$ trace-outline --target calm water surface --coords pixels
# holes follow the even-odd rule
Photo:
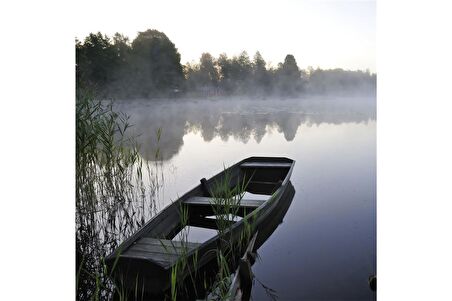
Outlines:
[[[131,117],[131,122],[134,126],[130,133],[138,136],[142,157],[150,161],[154,160],[157,149],[163,161],[164,171],[163,176],[164,186],[161,192],[159,208],[164,206],[198,184],[202,177],[208,178],[243,158],[255,155],[272,156],[284,156],[297,160],[291,179],[296,191],[291,205],[282,223],[258,251],[260,258],[253,266],[256,279],[252,294],[254,300],[272,300],[267,287],[272,289],[278,300],[373,300],[377,297],[369,288],[367,281],[369,275],[376,274],[376,118],[374,97],[353,97],[347,98],[317,97],[308,99],[282,100],[189,100],[185,99],[161,101],[117,101],[116,106]],[[156,130],[162,128],[161,140],[157,141]]]

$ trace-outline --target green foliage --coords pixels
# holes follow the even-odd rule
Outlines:
[[[223,240],[225,231],[231,227],[231,221],[233,217],[237,215],[237,213],[240,208],[240,202],[244,195],[247,184],[244,177],[242,182],[232,183],[232,176],[230,170],[224,168],[224,175],[221,180],[215,182],[212,191],[212,206],[216,219],[217,229],[220,240]],[[231,246],[230,242],[225,242],[227,247]]]
[[[94,88],[101,96],[111,96],[153,97],[170,94],[175,88],[180,88],[183,83],[183,73],[180,61],[180,55],[174,45],[164,33],[154,30],[148,30],[140,33],[130,44],[128,38],[116,32],[113,39],[99,33],[90,35],[82,42],[76,42],[76,70],[78,87],[87,87]]]
[[[200,59],[199,64],[187,64],[185,70],[187,80],[186,87],[194,91],[198,90],[206,92],[210,90],[213,91],[217,89],[220,78],[218,63],[209,53],[203,53]]]
[[[135,80],[135,87],[140,90],[143,96],[150,96],[154,93],[168,93],[173,89],[178,87],[182,84],[183,76],[182,67],[180,63],[180,55],[174,45],[164,33],[154,30],[149,30],[139,33],[132,43],[132,57],[131,64],[133,67],[133,72],[132,76]]]
[[[228,257],[220,250],[218,250],[216,259],[217,261],[218,271],[217,275],[216,280],[212,286],[213,287],[212,292],[210,296],[213,300],[227,300],[229,296],[229,290],[231,283],[231,272],[229,268],[229,264]]]
[[[270,95],[292,97],[307,93],[344,92],[375,92],[376,76],[368,72],[356,71],[308,69],[303,71],[298,67],[295,57],[288,53],[283,62],[278,64],[276,68],[267,68],[266,63],[259,51],[255,53],[252,62],[246,50],[231,58],[223,53],[217,59],[207,52],[202,54],[198,62],[188,63],[182,67],[180,61],[181,57],[176,47],[163,32],[150,29],[140,33],[131,43],[126,36],[117,33],[111,38],[99,32],[95,34],[91,33],[83,42],[76,40],[76,78],[78,87],[95,89],[103,97],[153,98],[179,95],[183,92],[194,96],[234,95],[265,96]]]
[[[94,100],[93,95],[78,90],[76,104],[76,207],[76,292],[77,300],[109,300],[114,292],[114,287],[108,277],[111,272],[107,270],[103,258],[115,248],[119,242],[133,233],[139,228],[156,212],[155,199],[159,186],[157,179],[148,165],[142,161],[135,143],[133,139],[126,138],[125,133],[130,126],[128,122],[128,117],[114,111],[112,104]]]
[[[346,93],[354,93],[367,92],[376,93],[376,75],[372,74],[368,71],[352,71],[340,69],[333,69],[327,70],[308,68],[309,80],[307,87],[308,92],[313,93],[329,93],[333,92]]]
[[[242,253],[242,247],[247,245],[251,237],[252,229],[254,221],[254,214],[249,214],[243,218],[244,222],[244,229],[240,234],[240,238],[238,242],[233,242],[232,236],[226,235],[227,231],[231,231],[231,228],[240,208],[240,203],[245,193],[251,177],[247,181],[245,177],[237,180],[237,183],[233,183],[233,178],[229,169],[224,168],[224,175],[219,181],[215,181],[211,192],[213,200],[212,205],[213,211],[216,218],[217,230],[220,244],[216,252],[216,256],[218,271],[215,281],[212,286],[210,297],[216,300],[227,300],[231,283],[231,275],[230,266],[235,266],[234,258]]]
[[[172,301],[176,301],[177,299],[177,295],[178,271],[179,261],[172,267],[171,274],[171,297]]]
[[[197,295],[198,281],[204,284],[204,290],[209,291],[208,300],[224,300],[228,297],[229,289],[231,282],[231,272],[230,268],[235,265],[234,261],[238,255],[242,253],[242,247],[248,245],[253,229],[253,225],[255,221],[253,214],[249,214],[245,218],[244,230],[239,235],[239,241],[232,241],[232,237],[226,233],[236,221],[240,204],[250,180],[245,178],[239,179],[234,184],[231,171],[225,168],[224,175],[221,179],[215,182],[211,189],[213,214],[214,214],[219,238],[219,244],[217,249],[208,252],[215,252],[216,264],[216,275],[206,278],[206,275],[198,275],[198,254],[196,250],[193,256],[188,256],[188,252],[189,216],[188,206],[181,204],[179,208],[179,214],[181,230],[176,238],[183,247],[171,250],[162,243],[162,245],[167,252],[179,251],[179,255],[178,259],[171,271],[169,297],[173,300],[177,299],[177,296],[185,295],[187,291],[192,291]]]
[[[270,92],[271,84],[271,75],[270,71],[266,69],[266,63],[258,50],[253,59],[253,82],[252,86],[255,94],[266,94]]]
[[[224,92],[228,94],[232,94],[235,89],[235,85],[236,85],[234,76],[234,67],[231,59],[229,59],[225,53],[224,53],[219,56],[218,60],[218,64],[220,71],[220,76],[221,80],[220,82],[220,86]]]
[[[120,61],[117,55],[109,37],[99,32],[95,34],[92,33],[86,37],[82,45],[80,42],[76,43],[76,79],[78,84],[87,87],[93,87],[99,90],[104,89],[113,79],[112,75],[115,69],[117,68]]]
[[[293,55],[288,54],[285,58],[284,63],[280,63],[278,68],[275,73],[276,79],[276,87],[281,94],[285,96],[290,96],[295,95],[300,93],[302,88],[301,73],[299,68]]]

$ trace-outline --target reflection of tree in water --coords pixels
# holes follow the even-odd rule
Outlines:
[[[286,140],[288,141],[292,141],[295,137],[298,128],[301,124],[304,119],[304,114],[296,113],[281,112],[277,114],[276,122],[278,127],[278,132],[283,133]]]
[[[154,160],[155,151],[159,149],[160,157],[164,160],[168,160],[179,152],[183,144],[184,135],[191,132],[199,132],[205,142],[210,142],[217,136],[225,142],[231,137],[246,144],[252,138],[259,144],[267,132],[274,129],[283,134],[286,141],[291,141],[295,138],[298,128],[303,124],[310,126],[325,123],[335,124],[348,123],[365,123],[376,118],[375,107],[375,98],[365,99],[330,99],[290,100],[265,101],[259,100],[218,100],[214,101],[204,100],[197,101],[183,100],[116,102],[119,109],[132,117],[130,121],[134,126],[130,132],[134,135],[139,135],[137,139],[141,146],[141,155],[148,160]],[[162,129],[161,139],[158,143],[156,133],[158,128]]]
[[[183,144],[183,137],[185,134],[186,119],[175,117],[181,113],[172,106],[159,106],[158,110],[153,109],[153,106],[145,103],[135,102],[129,107],[125,104],[121,104],[120,109],[130,116],[130,123],[133,125],[128,134],[138,137],[136,139],[140,146],[140,152],[143,158],[147,160],[155,160],[155,155],[158,149],[161,160],[168,160],[174,155],[178,153]],[[158,142],[156,131],[161,127],[162,133]]]
[[[207,116],[203,115],[200,124],[201,134],[204,140],[204,141],[208,142],[212,140],[215,136],[216,135],[216,131],[215,127],[217,126],[219,120],[217,119],[220,118],[216,115],[212,114]]]

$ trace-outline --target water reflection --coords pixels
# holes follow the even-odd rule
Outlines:
[[[136,136],[141,148],[141,155],[147,160],[154,160],[157,149],[161,159],[168,160],[178,154],[184,142],[183,138],[185,134],[193,132],[200,134],[205,142],[210,142],[216,137],[220,137],[224,142],[232,138],[247,144],[251,138],[260,143],[266,133],[276,131],[283,134],[286,141],[293,141],[300,125],[317,126],[323,123],[337,124],[354,122],[355,123],[366,123],[370,120],[375,120],[376,115],[374,98],[360,98],[318,98],[283,100],[249,100],[237,99],[201,101],[182,99],[177,100],[143,101],[116,101],[115,106],[131,117],[130,123],[134,125],[129,134]],[[158,128],[163,129],[159,142],[156,133]]]
[[[175,167],[165,174],[165,183],[162,194],[165,200],[174,200],[197,184],[202,177],[209,177],[217,173],[224,165],[229,166],[250,155],[286,156],[297,161],[291,180],[297,192],[291,205],[284,217],[284,221],[259,249],[260,259],[253,266],[256,282],[252,289],[252,299],[257,300],[273,300],[266,288],[272,288],[281,300],[376,300],[376,293],[369,290],[368,277],[376,273],[376,155],[375,136],[376,126],[375,97],[370,98],[337,99],[262,100],[248,101],[244,100],[198,101],[183,100],[150,102],[142,101],[131,102],[123,101],[115,104],[131,117],[133,135],[141,134],[138,138],[143,158],[153,160],[156,149],[160,148],[160,152],[165,160],[164,166]],[[163,130],[159,144],[156,138],[156,130],[160,126]]]

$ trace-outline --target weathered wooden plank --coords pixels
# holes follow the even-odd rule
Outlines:
[[[141,253],[136,254],[132,252],[130,253],[121,255],[122,257],[126,257],[132,259],[141,259],[150,260],[149,256],[145,255]],[[165,268],[169,268],[173,261],[163,260],[151,259],[151,260],[164,267]]]
[[[148,251],[138,250],[133,249],[135,248],[130,248],[122,255],[125,256],[136,257],[149,259],[162,264],[165,266],[170,266],[174,264],[178,259],[181,256],[177,254],[163,253],[149,253]]]
[[[161,239],[146,237],[144,237],[137,241],[137,244],[144,244],[161,246],[163,245],[166,247],[170,247],[181,248],[185,246],[186,246],[191,249],[198,247],[200,245],[199,243],[191,242],[186,242],[176,241]]]
[[[173,265],[184,251],[183,248],[185,248],[185,252],[188,252],[193,249],[201,245],[199,243],[162,240],[152,238],[144,237],[128,248],[123,254],[123,256],[141,258],[149,259],[154,261],[166,267]]]
[[[290,168],[292,164],[293,163],[275,162],[246,162],[242,164],[239,166],[242,168]]]
[[[217,203],[216,205],[214,198],[203,197],[195,196],[196,197],[191,197],[188,199],[184,201],[184,203],[190,205],[205,206],[209,206],[218,205]],[[263,204],[266,200],[241,199],[239,205],[241,207],[247,207],[256,208]]]
[[[200,244],[199,243],[162,240],[151,238],[144,237],[128,248],[122,255],[128,257],[133,257],[149,259],[159,263],[166,267],[173,265],[184,251],[183,248],[186,248],[184,252],[188,252],[193,249],[198,247]]]
[[[147,233],[143,236],[150,237],[172,238],[172,235],[177,233],[180,229],[180,217],[175,208],[173,208],[172,212],[159,220],[155,222],[155,226]]]
[[[141,251],[145,252],[149,254],[153,254],[157,253],[166,254],[176,255],[177,256],[184,253],[184,249],[170,246],[163,246],[151,245],[141,244],[137,244],[132,246],[127,250],[137,251]],[[188,247],[185,249],[185,253],[192,249]]]
[[[180,257],[180,254],[169,253],[161,252],[153,252],[149,250],[147,250],[139,249],[135,247],[130,247],[125,253],[124,251],[124,255],[132,255],[140,256],[143,258],[154,259],[156,260],[171,261]]]

